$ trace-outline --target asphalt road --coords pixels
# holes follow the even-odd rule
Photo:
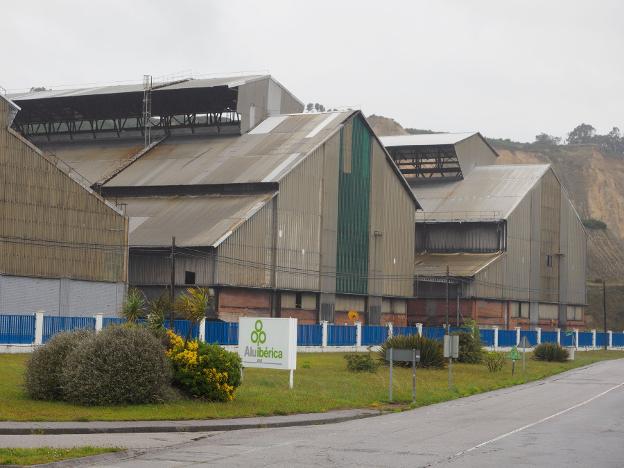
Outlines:
[[[261,466],[355,466],[367,467],[388,466],[430,466],[487,467],[491,466],[608,467],[624,467],[624,359],[599,363],[538,382],[470,397],[400,413],[330,425],[177,435],[144,435],[146,452],[132,458],[110,462],[106,466],[176,466],[207,465],[256,467]],[[111,445],[107,437],[124,438],[114,435],[80,436],[81,444]],[[163,447],[157,448],[155,437],[161,438]],[[138,443],[142,435],[136,434],[131,436]]]

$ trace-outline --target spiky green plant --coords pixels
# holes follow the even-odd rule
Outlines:
[[[145,317],[145,298],[142,292],[136,288],[130,288],[127,293],[127,295],[122,308],[122,316],[130,323],[136,323],[141,318]]]

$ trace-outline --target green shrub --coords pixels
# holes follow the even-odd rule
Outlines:
[[[58,333],[43,346],[36,349],[31,355],[27,363],[24,379],[24,383],[27,394],[33,399],[44,400],[63,400],[63,392],[62,371],[65,366],[65,361],[69,353],[83,340],[91,336],[92,332],[85,330],[77,330],[75,331]]]
[[[200,343],[196,340],[184,341],[181,337],[168,330],[168,335],[170,339],[170,347],[166,354],[171,360],[173,367],[173,377],[174,385],[189,395],[212,401],[233,401],[235,391],[241,382],[241,360],[237,353],[230,352],[217,345],[212,344]]]
[[[383,362],[387,362],[385,358],[386,349],[392,348],[403,349],[416,349],[420,351],[420,361],[416,367],[429,368],[443,368],[445,363],[443,355],[443,345],[441,342],[417,335],[397,335],[390,338],[382,344],[378,353],[379,360]],[[411,363],[405,363],[395,362],[395,365],[407,367],[411,366]]]
[[[464,363],[475,364],[482,363],[484,352],[480,338],[478,329],[476,329],[476,334],[474,331],[468,332],[460,332],[456,334],[459,336],[459,350],[458,361]]]
[[[158,339],[145,327],[127,326],[111,326],[84,340],[67,356],[65,369],[63,370],[64,396],[67,401],[84,405],[109,405],[151,403],[166,400],[170,395],[171,368],[163,347]]]
[[[533,358],[537,360],[548,361],[565,362],[568,358],[568,350],[555,343],[542,343],[534,348],[533,353]]]
[[[362,353],[360,354],[348,354],[344,356],[347,362],[347,370],[354,372],[368,372],[375,373],[380,364],[379,362],[373,359],[370,353]]]
[[[496,352],[486,352],[484,358],[485,364],[490,372],[498,372],[502,370],[505,364],[506,360],[504,353]]]

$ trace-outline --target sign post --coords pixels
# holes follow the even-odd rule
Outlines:
[[[389,401],[392,402],[393,398],[393,365],[394,361],[405,362],[411,362],[412,366],[412,401],[416,402],[416,363],[420,361],[420,351],[416,349],[399,349],[390,348],[386,350],[385,358],[389,361]]]
[[[453,358],[457,359],[459,354],[459,335],[448,335],[448,334],[444,336],[444,357],[448,358],[449,360],[448,388],[451,389],[452,387],[452,360]]]
[[[238,351],[243,367],[250,367],[289,370],[289,388],[293,389],[294,381],[294,372],[296,368],[297,350],[297,319],[291,318],[280,318],[240,317],[239,322],[239,342]]]
[[[513,346],[511,350],[508,354],[508,358],[512,360],[512,376],[514,375],[515,371],[515,362],[520,358],[519,353],[516,346]]]

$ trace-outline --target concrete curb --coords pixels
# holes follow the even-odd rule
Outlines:
[[[82,422],[5,422],[0,424],[0,435],[83,434],[114,433],[151,433],[174,432],[202,432],[225,431],[248,429],[268,428],[331,424],[381,415],[381,410],[343,410],[324,413],[315,413],[262,417],[241,418],[222,420],[151,421],[104,421]]]
[[[56,468],[67,467],[76,467],[94,464],[105,464],[114,463],[121,460],[133,458],[141,455],[146,452],[143,450],[120,450],[122,451],[105,453],[97,455],[67,459],[43,464],[30,465],[34,467]]]

